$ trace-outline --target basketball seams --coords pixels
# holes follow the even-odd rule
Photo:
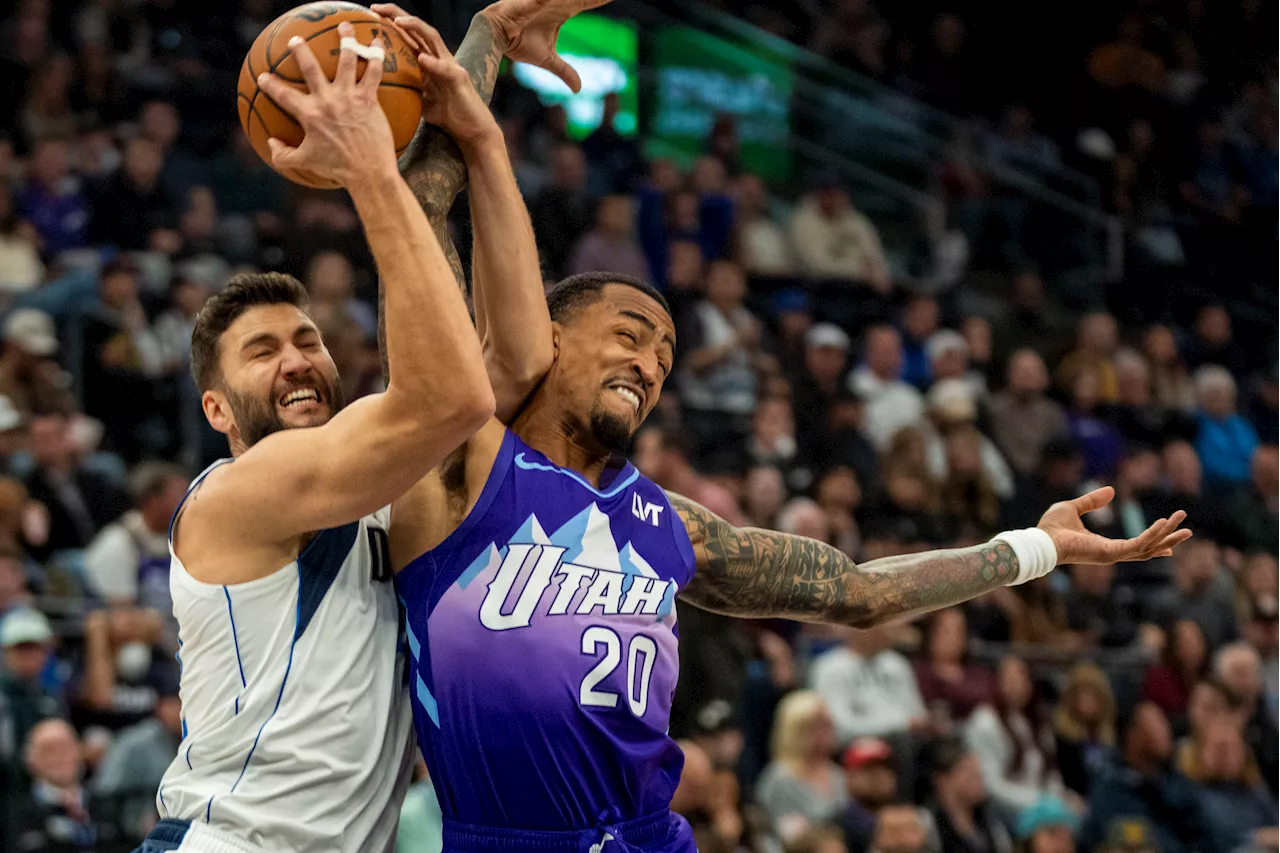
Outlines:
[[[252,46],[245,60],[245,67],[255,88],[251,97],[237,90],[238,99],[243,98],[248,104],[243,129],[253,142],[249,125],[255,120],[266,137],[272,136],[268,123],[255,104],[260,93],[280,113],[280,117],[297,124],[294,118],[256,85],[257,75],[252,60],[253,51]],[[305,86],[305,80],[292,78],[279,73],[278,68],[293,54],[289,50],[272,62],[272,47],[282,28],[297,19],[286,15],[274,25],[266,36],[264,55],[268,68],[266,73],[275,74],[288,83]],[[337,23],[311,32],[304,39],[308,43],[335,30],[344,22],[350,22],[354,27],[367,26],[388,26],[385,21],[378,19],[351,20],[351,18],[344,18]],[[382,81],[379,86],[421,92],[421,86],[402,82]],[[308,179],[299,182],[318,186],[312,175],[305,175],[299,170],[288,170],[295,173],[295,180],[300,177]],[[354,4],[342,4],[347,7],[340,12],[368,11],[364,7]],[[398,158],[410,145],[406,146],[395,151]]]

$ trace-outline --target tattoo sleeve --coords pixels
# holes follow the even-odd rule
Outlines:
[[[466,184],[466,171],[462,155],[454,141],[439,128],[423,123],[401,165],[403,176],[427,215],[432,228],[444,251],[460,290],[467,297],[467,284],[462,264],[448,231],[448,217],[454,201]],[[487,104],[491,100],[502,57],[502,50],[484,14],[477,14],[454,57],[468,72],[483,101]],[[378,303],[378,343],[384,380],[389,380],[390,374],[385,340],[384,285],[380,277]]]
[[[692,604],[714,612],[743,617],[776,617],[834,623],[866,628],[900,616],[908,616],[954,605],[1002,587],[1018,576],[1018,562],[1011,548],[1001,541],[968,548],[897,556],[858,565],[840,550],[817,540],[756,528],[737,528],[689,499],[667,493],[688,532],[697,558],[697,572],[681,596]]]

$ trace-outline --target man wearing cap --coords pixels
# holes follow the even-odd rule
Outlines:
[[[22,762],[21,750],[29,733],[41,719],[58,715],[62,710],[59,701],[45,690],[40,679],[52,652],[54,636],[47,619],[38,611],[31,609],[13,610],[0,621],[0,646],[3,650],[3,669],[0,673],[0,795],[24,790],[28,780]]]
[[[987,388],[986,379],[977,371],[970,368],[968,343],[962,334],[952,329],[942,329],[929,337],[925,344],[925,350],[933,380],[954,379],[963,381],[968,384],[975,400],[984,401],[987,397]]]
[[[946,438],[956,428],[975,425],[978,415],[977,401],[971,384],[961,379],[940,379],[930,389],[927,396],[929,419],[925,430],[927,459],[931,474],[939,481],[947,480],[949,465]],[[985,434],[979,433],[979,453],[981,468],[998,497],[1004,501],[1014,497],[1015,486],[1013,474],[997,447]]]
[[[877,812],[894,801],[898,786],[891,747],[882,739],[871,737],[857,738],[845,751],[842,758],[849,798],[849,803],[840,821],[851,851],[865,850],[871,843],[877,827]]]
[[[74,407],[66,376],[53,359],[59,348],[53,318],[38,309],[18,309],[7,317],[0,332],[3,342],[3,353],[0,357],[0,395],[5,395],[20,415],[28,416],[33,412],[56,411],[70,412]]]
[[[1074,835],[1079,825],[1079,819],[1058,797],[1046,796],[1038,802],[1019,813],[1016,823],[1016,833],[1025,853],[1076,853]]]
[[[773,350],[781,365],[783,374],[793,381],[804,373],[806,336],[814,325],[809,296],[805,291],[798,289],[789,289],[779,292],[774,299],[774,311],[777,318],[778,331],[777,338],[773,342]]]

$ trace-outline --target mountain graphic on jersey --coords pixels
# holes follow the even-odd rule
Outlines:
[[[535,514],[531,514],[503,547],[491,543],[460,576],[456,585],[464,591],[474,582],[488,581],[479,614],[482,626],[498,631],[529,626],[535,616],[592,615],[649,615],[660,622],[673,611],[675,582],[662,579],[628,540],[621,549],[616,546],[608,518],[594,502],[548,536]]]

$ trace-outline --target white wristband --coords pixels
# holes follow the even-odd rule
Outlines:
[[[1003,541],[1011,547],[1018,560],[1019,571],[1017,577],[1007,585],[1019,585],[1043,577],[1053,570],[1057,565],[1058,557],[1055,544],[1049,534],[1037,527],[1022,530],[1006,531],[993,537],[992,541]]]

